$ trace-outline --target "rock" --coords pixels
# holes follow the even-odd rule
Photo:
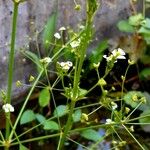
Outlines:
[[[28,80],[30,75],[36,75],[36,71],[35,66],[32,62],[28,60],[20,53],[20,49],[24,49],[33,50],[29,46],[29,42],[32,46],[32,41],[36,41],[37,37],[37,33],[42,31],[46,22],[51,14],[55,11],[56,7],[56,0],[29,0],[19,5],[19,13],[17,27],[16,51],[15,60],[14,72],[13,85],[13,97],[14,101],[18,101],[17,99],[28,90],[28,86],[23,86],[20,88],[16,87],[15,83],[18,80],[25,84],[28,84]],[[120,35],[120,33],[117,28],[116,25],[119,20],[128,18],[131,12],[130,4],[128,0],[99,0],[100,4],[100,8],[97,12],[94,23],[95,29],[95,43],[104,39],[114,38]],[[1,71],[0,80],[0,89],[6,91],[7,87],[8,61],[8,56],[10,48],[11,26],[12,19],[13,3],[9,0],[10,1],[4,0],[0,0],[0,28],[1,26],[0,35],[0,73]],[[58,15],[57,28],[64,26],[66,27],[69,26],[72,28],[76,28],[78,23],[81,24],[85,19],[85,1],[81,0],[76,1],[81,5],[81,10],[82,11],[78,12],[74,10],[75,5],[72,0],[62,0],[64,1],[59,1],[58,6],[58,11],[59,11]]]

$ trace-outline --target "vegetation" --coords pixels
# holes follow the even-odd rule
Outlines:
[[[99,4],[97,0],[86,0],[86,22],[74,31],[65,27],[60,27],[56,33],[57,13],[55,13],[50,17],[45,26],[42,36],[42,43],[45,51],[43,56],[33,53],[27,49],[20,52],[35,63],[37,70],[37,76],[30,75],[29,84],[31,87],[24,101],[19,109],[11,105],[12,85],[16,35],[18,10],[20,3],[24,4],[24,0],[13,0],[14,7],[13,16],[12,28],[11,45],[9,59],[9,67],[7,92],[1,90],[1,96],[3,100],[2,112],[5,112],[6,122],[5,130],[0,130],[0,147],[7,149],[17,149],[21,150],[36,149],[32,147],[38,145],[40,149],[46,149],[46,145],[58,150],[68,149],[86,149],[90,150],[103,149],[137,149],[148,150],[150,147],[149,138],[144,136],[150,132],[150,98],[149,91],[142,88],[143,84],[149,81],[150,74],[149,61],[150,27],[150,19],[146,17],[145,13],[146,9],[146,5],[150,2],[143,0],[144,4],[142,13],[135,12],[130,16],[128,20],[121,20],[117,25],[119,30],[130,33],[130,43],[123,42],[112,51],[108,51],[109,48],[108,41],[103,41],[86,57],[88,47],[92,41],[94,35],[93,22],[96,12],[99,8]],[[133,87],[133,80],[138,82],[139,88],[131,88],[131,83]],[[81,6],[75,1],[75,10],[80,11]],[[142,65],[135,75],[132,71],[137,69],[137,65]],[[15,86],[22,87],[21,81],[17,81]],[[63,34],[65,31],[67,35],[64,40]],[[15,119],[12,118],[13,114],[17,114]],[[122,69],[116,71],[117,67]]]

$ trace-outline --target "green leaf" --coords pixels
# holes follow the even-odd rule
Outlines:
[[[143,97],[145,97],[144,93],[143,93],[139,91],[131,91],[127,93],[126,93],[123,98],[125,102],[133,108],[136,108],[137,106],[140,102],[139,100],[135,101],[134,102],[133,97],[135,97],[135,96],[139,99]],[[139,106],[138,109],[143,111],[144,110],[148,109],[150,107],[146,104],[141,104],[140,108]]]
[[[144,40],[145,40],[147,45],[150,45],[150,35],[144,34],[143,37],[144,35]]]
[[[79,88],[79,89],[78,93],[79,91],[78,96],[79,98],[77,99],[81,99],[86,98],[84,96],[87,92],[87,90],[85,89]]]
[[[57,123],[53,121],[46,121],[44,124],[44,128],[43,126],[44,130],[59,130],[59,127]]]
[[[129,24],[133,26],[140,26],[142,22],[144,19],[143,15],[140,13],[129,17]]]
[[[140,114],[140,117],[144,117],[144,118],[140,118],[139,121],[141,123],[141,127],[144,129],[144,131],[150,131],[150,110],[149,109]],[[144,125],[144,123],[149,123],[149,125]],[[146,116],[148,116],[146,117]],[[145,116],[145,117],[144,116]],[[142,124],[143,123],[143,124]]]
[[[90,57],[89,56],[90,64],[90,68],[93,69],[93,63],[97,64],[98,63],[102,60],[104,52],[108,47],[108,41],[104,41],[100,43],[99,43],[98,47],[92,51],[92,53]]]
[[[30,150],[28,148],[21,144],[19,144],[19,150]]]
[[[55,13],[51,15],[46,24],[44,29],[43,36],[43,43],[46,50],[50,47],[50,42],[51,44],[53,39],[56,26],[57,14],[58,13]]]
[[[146,27],[141,27],[138,31],[138,33],[148,35],[150,35],[150,29],[144,28]]]
[[[57,107],[56,108],[54,111],[54,116],[59,117],[61,117],[67,114],[68,112],[68,106],[64,105],[60,105]]]
[[[35,115],[35,116],[39,123],[44,123],[46,120],[46,118],[42,115],[38,113]]]
[[[117,25],[118,29],[123,32],[128,32],[132,33],[136,31],[135,30],[134,27],[130,25],[128,21],[124,20],[123,20],[119,21],[119,23]]]
[[[79,122],[81,118],[81,113],[82,115],[81,109],[79,109],[75,111],[72,116],[73,118],[73,122]]]
[[[100,134],[96,131],[92,129],[87,129],[89,130],[85,130],[81,132],[81,136],[89,140],[91,140],[95,142],[96,142],[102,138]]]
[[[23,54],[32,61],[36,64],[37,70],[39,72],[40,72],[42,67],[40,61],[40,60],[36,54],[30,51],[24,51]]]
[[[147,18],[143,21],[142,26],[148,29],[150,29],[150,19],[148,18]]]
[[[31,110],[26,110],[22,115],[20,120],[20,124],[23,124],[28,123],[36,119],[34,112]]]
[[[47,87],[41,91],[39,97],[39,101],[38,101],[40,106],[43,107],[47,106],[49,104],[50,100],[50,93],[48,88]]]
[[[147,68],[143,69],[140,73],[140,78],[142,79],[146,79],[150,78],[150,68]]]
[[[141,60],[142,63],[145,64],[150,64],[150,56],[148,55],[142,55]]]

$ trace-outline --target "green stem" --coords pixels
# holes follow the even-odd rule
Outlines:
[[[60,138],[59,145],[57,149],[58,150],[62,150],[64,145],[64,143],[68,133],[69,130],[70,132],[72,125],[72,116],[74,109],[76,101],[71,101],[71,105],[69,113],[68,119],[66,124],[64,133],[62,133],[62,136]]]
[[[12,85],[13,77],[13,72],[14,62],[15,46],[16,35],[17,25],[18,8],[18,3],[15,3],[14,1],[13,16],[12,26],[11,41],[11,47],[9,55],[8,73],[8,77],[7,90],[7,103],[9,103],[10,105],[11,101]],[[8,113],[8,119],[6,119],[6,139],[7,141],[9,136],[10,130],[10,126],[9,121],[10,117],[10,113]],[[8,149],[7,147],[6,149]]]
[[[126,77],[130,66],[129,64],[126,70],[122,84],[121,89],[121,113],[122,117],[120,118],[123,118],[123,108],[124,110],[123,104],[123,100],[124,88]]]
[[[18,3],[16,3],[14,2],[13,18],[12,25],[11,41],[11,47],[9,55],[9,59],[8,74],[8,78],[7,93],[7,103],[11,103],[11,98],[12,86],[13,74],[14,60],[15,48],[16,34],[17,24],[18,8]]]
[[[146,1],[144,0],[143,1],[143,17],[145,18],[146,5]]]
[[[129,134],[135,141],[140,147],[142,150],[146,150],[145,149],[141,144],[132,134],[125,125],[122,124],[122,125]]]
[[[28,143],[34,141],[42,140],[43,138],[43,140],[46,139],[56,137],[60,135],[60,133],[56,133],[56,134],[49,135],[38,137],[33,138],[21,141],[19,142],[22,143]],[[20,143],[16,142],[14,143],[12,143],[11,146],[18,145]]]
[[[37,125],[27,130],[19,135],[16,136],[19,138],[20,138],[24,135],[34,130],[35,129],[36,129],[40,126],[42,126],[45,121],[45,120],[43,121]],[[52,120],[56,118],[57,117],[53,117],[46,120],[46,121]],[[12,142],[16,140],[18,138],[15,138],[11,140]]]
[[[17,118],[13,127],[14,131],[15,130],[20,119],[22,114],[29,99],[35,87],[38,82],[44,71],[44,69],[42,69],[40,73],[34,83],[28,95],[27,96],[25,101],[23,105]],[[13,135],[13,131],[11,131],[9,138],[9,140],[11,140]]]

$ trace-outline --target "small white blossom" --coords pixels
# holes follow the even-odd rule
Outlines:
[[[79,26],[80,29],[84,29],[86,27],[82,25]]]
[[[113,124],[115,122],[110,119],[106,119],[106,123],[104,124]]]
[[[114,111],[118,106],[115,102],[111,102],[112,108]]]
[[[50,57],[46,57],[42,59],[41,58],[40,62],[46,64],[50,63],[51,61],[52,63],[52,59]]]
[[[125,52],[120,48],[117,49],[113,50],[111,55],[109,56],[105,55],[103,56],[106,60],[108,62],[112,61],[114,58],[116,61],[113,62],[117,62],[117,58],[118,59],[126,59],[125,54]]]
[[[55,33],[54,36],[55,38],[60,39],[61,37],[59,33]]]
[[[5,112],[6,113],[10,112],[14,112],[14,107],[10,104],[7,103],[3,105],[2,108]]]
[[[114,50],[113,49],[112,54],[115,58],[116,56],[116,59],[126,59],[125,55],[124,57],[125,53],[121,48],[119,48]]]
[[[60,26],[59,31],[63,31],[67,29],[65,27],[61,27]]]
[[[114,58],[112,56],[114,55],[106,56],[108,55],[104,55],[103,58],[105,58],[107,62],[109,62]]]
[[[78,47],[80,44],[80,39],[76,40],[70,43],[71,47],[74,48]]]
[[[66,61],[68,62],[63,62],[59,63],[58,61],[58,63],[62,68],[64,70],[69,70],[73,65],[71,61]]]

